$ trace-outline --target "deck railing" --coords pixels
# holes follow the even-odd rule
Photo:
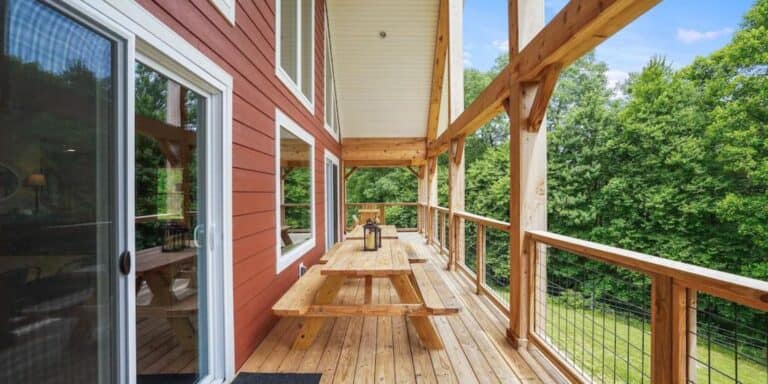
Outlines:
[[[762,281],[543,231],[527,231],[526,247],[529,258],[528,307],[524,310],[528,319],[528,338],[530,345],[538,350],[570,380],[576,382],[709,383],[768,383],[768,282]],[[459,211],[451,218],[448,208],[424,205],[424,211],[429,217],[425,233],[427,241],[448,257],[446,263],[475,282],[475,293],[485,295],[505,313],[511,314],[509,296],[509,276],[500,276],[500,271],[509,272],[509,223]],[[465,246],[460,253],[457,247],[459,234],[453,228],[463,228]]]

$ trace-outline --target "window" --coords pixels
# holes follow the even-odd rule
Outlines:
[[[277,47],[276,51],[278,60],[277,75],[310,111],[314,114],[314,89],[313,85],[314,63],[314,0],[278,0],[276,13]]]
[[[280,246],[277,256],[277,272],[279,273],[315,246],[314,204],[314,138],[281,112],[277,110],[276,117],[276,200],[278,204],[278,213],[276,217],[276,228],[277,242]]]
[[[235,1],[237,0],[209,0],[226,18],[230,23],[234,25],[235,21],[236,6]]]
[[[338,141],[339,135],[338,115],[337,104],[337,99],[333,66],[329,26],[326,18],[325,29],[325,49],[324,60],[325,64],[324,71],[324,86],[325,90],[324,109],[325,127]]]

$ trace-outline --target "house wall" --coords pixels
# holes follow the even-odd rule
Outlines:
[[[233,108],[233,232],[235,352],[236,369],[240,367],[278,319],[271,314],[271,307],[297,278],[297,263],[314,264],[323,253],[325,236],[324,177],[323,157],[325,148],[340,157],[340,144],[323,128],[324,94],[323,74],[324,62],[324,0],[315,0],[315,97],[314,114],[310,113],[275,75],[275,0],[236,1],[236,22],[234,26],[207,0],[176,1],[156,0],[138,0],[139,3],[232,75],[234,81]],[[316,247],[281,273],[276,275],[276,251],[275,218],[278,213],[275,192],[275,113],[276,107],[315,137],[315,211]]]

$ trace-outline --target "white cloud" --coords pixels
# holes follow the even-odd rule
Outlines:
[[[611,69],[606,72],[607,84],[610,88],[613,88],[629,78],[629,74],[624,71]]]
[[[509,44],[508,40],[495,40],[491,42],[493,46],[494,47],[498,50],[503,52],[507,52],[509,49]]]
[[[472,62],[471,60],[472,54],[468,51],[464,50],[466,51],[463,51],[463,63],[465,67],[470,67],[472,66]]]
[[[678,40],[686,44],[690,44],[702,41],[713,40],[723,36],[731,34],[734,30],[731,28],[723,28],[718,30],[706,31],[700,31],[693,29],[677,28],[677,40]]]

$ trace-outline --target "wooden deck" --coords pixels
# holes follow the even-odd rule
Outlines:
[[[163,318],[145,318],[137,321],[137,331],[139,335],[137,349],[137,374],[144,374],[191,373],[197,372],[198,364],[195,352],[183,349],[170,327],[167,320]]]
[[[172,330],[167,319],[162,317],[137,317],[136,331],[137,335],[137,349],[136,354],[138,375],[151,374],[194,373],[198,371],[198,364],[196,352],[183,348],[177,337]],[[150,300],[152,295],[144,283],[137,296],[137,303],[147,304]],[[185,286],[187,282],[182,282],[179,286]]]
[[[241,368],[241,372],[321,372],[323,383],[394,383],[497,383],[537,383],[542,381],[528,363],[531,359],[525,359],[506,342],[505,335],[506,318],[485,299],[472,293],[470,283],[457,275],[442,268],[444,262],[432,252],[429,262],[436,268],[430,268],[429,279],[438,292],[453,291],[461,309],[459,315],[444,317],[431,317],[445,345],[444,350],[430,351],[422,346],[412,325],[402,317],[361,317],[328,319],[313,345],[307,350],[292,349],[291,345],[299,331],[298,319],[282,318]],[[373,302],[386,303],[399,301],[397,295],[387,279],[374,279]],[[364,293],[363,280],[346,282],[339,296],[343,302],[362,301]],[[416,234],[408,234],[408,240],[419,241]],[[451,300],[448,295],[441,295],[442,300]],[[544,382],[551,382],[550,377],[544,377]]]

